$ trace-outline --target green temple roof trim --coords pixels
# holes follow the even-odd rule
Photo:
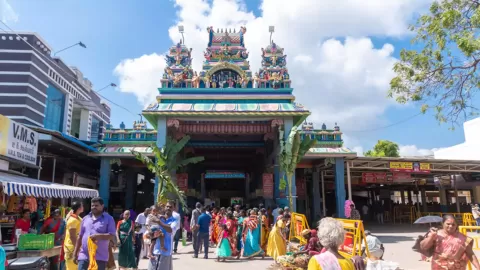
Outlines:
[[[118,140],[113,140],[109,139],[111,140],[103,140],[100,142],[104,145],[131,145],[141,147],[146,147],[151,146],[151,145],[156,143],[156,140],[133,140],[129,141],[124,139]]]
[[[335,148],[319,147],[313,147],[307,152],[307,156],[316,155],[335,154],[340,154],[351,155],[356,156],[357,153],[353,151],[346,147]]]

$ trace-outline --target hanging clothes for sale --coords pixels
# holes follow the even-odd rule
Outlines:
[[[27,209],[31,211],[32,213],[37,211],[37,201],[35,197],[30,196],[25,199],[24,205],[24,209]]]
[[[18,197],[15,195],[11,195],[8,201],[7,208],[7,212],[15,212],[16,206],[17,208]]]

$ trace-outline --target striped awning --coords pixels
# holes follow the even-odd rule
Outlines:
[[[10,195],[30,196],[46,198],[92,198],[98,196],[98,191],[96,190],[71,186],[47,182],[21,176],[0,172],[0,182],[2,185],[5,194]]]

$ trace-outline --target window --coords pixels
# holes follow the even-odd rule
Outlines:
[[[98,141],[100,125],[100,121],[97,118],[93,117],[92,119],[91,130],[91,136],[90,141],[95,142],[97,142]]]
[[[47,95],[45,111],[44,126],[45,128],[62,132],[63,130],[63,125],[65,102],[65,95],[59,90],[52,85],[50,83],[47,89]]]

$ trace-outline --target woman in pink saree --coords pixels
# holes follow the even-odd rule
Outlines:
[[[431,261],[431,270],[466,270],[469,260],[477,270],[480,270],[480,265],[472,249],[473,239],[470,238],[458,232],[458,226],[454,217],[450,215],[445,215],[442,222],[443,228],[439,230],[432,228],[427,236],[420,244],[420,248],[425,251],[433,249],[433,255]]]

